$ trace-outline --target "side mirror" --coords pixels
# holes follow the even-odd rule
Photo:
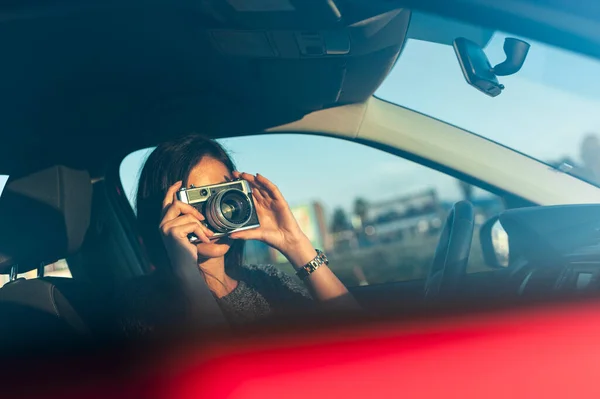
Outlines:
[[[502,226],[498,218],[499,217],[493,217],[483,224],[480,230],[480,240],[484,261],[488,266],[496,268],[505,268],[509,266],[510,257],[509,240],[508,235]]]

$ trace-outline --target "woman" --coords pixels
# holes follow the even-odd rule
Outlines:
[[[193,134],[158,146],[148,158],[141,173],[137,197],[137,212],[143,240],[151,261],[156,270],[150,277],[140,279],[126,289],[124,307],[126,331],[136,333],[159,330],[183,322],[184,312],[178,305],[176,280],[169,271],[171,265],[198,267],[203,277],[203,289],[210,293],[196,305],[196,316],[210,324],[226,321],[234,325],[258,321],[269,317],[310,310],[317,303],[336,310],[349,310],[359,308],[344,286],[326,265],[319,261],[319,255],[299,226],[278,188],[264,176],[237,172],[232,160],[217,142]],[[176,193],[183,187],[199,187],[222,183],[234,179],[245,179],[252,188],[255,207],[260,223],[258,228],[234,233],[217,239],[212,239],[213,233],[203,222],[205,217],[196,208],[177,200]],[[259,240],[281,252],[304,277],[305,288],[272,266],[251,266],[242,264],[244,240]],[[314,260],[321,264],[311,273],[306,272],[305,266]],[[200,240],[196,243],[190,243],[189,234],[195,234]]]

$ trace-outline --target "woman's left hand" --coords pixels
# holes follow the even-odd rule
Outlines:
[[[316,257],[317,253],[306,235],[301,230],[286,201],[277,187],[267,179],[259,174],[255,176],[245,173],[233,172],[234,177],[248,181],[253,191],[253,196],[255,207],[261,227],[231,234],[231,238],[246,240],[259,240],[280,251],[290,262],[298,270]],[[343,309],[354,310],[361,309],[343,284],[327,266],[323,265],[305,280],[311,290],[313,297],[320,301],[328,303],[334,309],[339,310]]]
[[[294,264],[301,266],[313,259],[316,253],[309,240],[300,228],[286,201],[276,185],[260,174],[255,176],[247,173],[234,172],[233,176],[247,181],[251,185],[254,204],[261,225],[257,228],[233,233],[229,236],[234,239],[251,240],[259,240],[278,250],[287,257]]]

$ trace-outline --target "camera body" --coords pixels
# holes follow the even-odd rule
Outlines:
[[[239,231],[260,227],[253,200],[251,187],[247,181],[239,179],[234,181],[201,187],[182,188],[176,195],[180,201],[191,205],[200,211],[205,217],[205,224],[214,234],[213,238],[221,237]],[[193,233],[190,237],[191,243],[199,240]]]

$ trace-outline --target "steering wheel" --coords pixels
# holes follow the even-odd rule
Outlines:
[[[433,262],[425,283],[425,300],[429,301],[443,297],[450,297],[457,292],[461,281],[465,275],[473,237],[474,225],[474,207],[469,201],[461,201],[454,204],[447,218],[435,252]]]

